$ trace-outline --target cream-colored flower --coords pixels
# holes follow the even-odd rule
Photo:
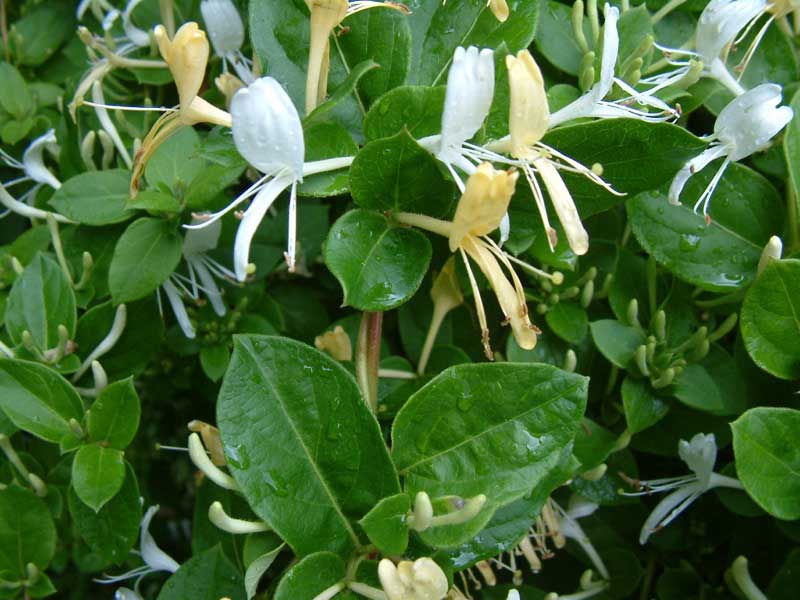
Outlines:
[[[513,267],[512,262],[519,264],[540,276],[552,277],[505,253],[488,234],[499,228],[508,209],[518,177],[518,171],[497,170],[489,162],[480,164],[467,181],[452,222],[442,221],[419,215],[400,213],[393,215],[400,222],[421,227],[448,237],[451,251],[460,253],[466,268],[475,301],[477,315],[481,328],[486,356],[492,361],[493,355],[489,341],[489,331],[486,314],[478,286],[467,257],[476,263],[488,280],[519,346],[525,349],[534,349],[539,331],[530,321],[524,289]]]
[[[408,8],[403,4],[386,1],[386,2],[359,0],[348,2],[348,0],[305,0],[311,15],[310,23],[311,27],[309,58],[307,73],[306,98],[306,114],[311,113],[325,98],[327,94],[327,86],[330,57],[330,36],[334,30],[347,17],[360,11],[372,8],[389,8],[408,14]]]
[[[390,559],[384,559],[379,563],[378,570],[380,582],[389,600],[442,600],[447,594],[449,587],[446,575],[438,564],[430,558],[424,557],[413,561],[402,561],[396,566]]]

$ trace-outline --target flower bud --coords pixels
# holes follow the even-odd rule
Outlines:
[[[447,594],[449,587],[447,577],[435,561],[426,557],[413,561],[402,561],[396,566],[388,559],[381,560],[378,567],[378,573],[381,584],[389,600],[442,600]]]
[[[782,240],[777,236],[772,236],[764,248],[759,261],[757,269],[757,274],[761,274],[769,263],[775,260],[781,260],[783,248]]]

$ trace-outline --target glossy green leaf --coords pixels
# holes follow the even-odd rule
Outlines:
[[[446,90],[445,86],[432,87],[422,86],[402,86],[389,91],[374,103],[365,117],[364,132],[369,141],[394,136],[405,129],[416,139],[439,134],[441,130],[442,115]]]
[[[632,434],[642,431],[658,423],[669,411],[669,404],[653,390],[648,381],[644,379],[634,379],[626,376],[621,388],[621,393],[627,426],[627,430]]]
[[[729,353],[715,345],[706,359],[701,363],[689,364],[675,381],[673,394],[678,400],[691,407],[718,415],[738,415],[746,409],[748,404],[745,382]]]
[[[614,449],[617,441],[617,436],[609,430],[589,418],[584,418],[576,433],[573,449],[573,454],[580,463],[581,472],[589,471],[602,464]]]
[[[83,416],[83,408],[81,400],[74,389],[66,380],[51,369],[38,363],[0,359],[0,408],[15,425],[49,442],[58,442],[71,431],[68,423],[70,419],[81,420]]]
[[[279,554],[283,549],[285,545],[281,544],[279,546],[263,554],[251,562],[248,566],[245,573],[244,581],[247,599],[250,600],[257,594],[257,590],[260,579],[273,563]]]
[[[308,556],[292,567],[282,578],[275,592],[274,600],[296,600],[302,598],[314,598],[323,591],[344,580],[346,567],[342,558],[330,552],[318,552]]]
[[[28,86],[25,80],[17,69],[12,65],[5,62],[0,62],[0,87],[4,92],[0,97],[0,107],[18,119],[23,119],[32,108],[33,99]]]
[[[800,209],[800,92],[796,92],[792,99],[791,104],[795,115],[786,128],[784,136],[783,145],[789,176],[789,182],[793,188],[794,196],[794,201],[797,208],[795,210]]]
[[[70,337],[74,336],[77,319],[75,295],[63,272],[57,263],[44,255],[38,254],[15,282],[8,297],[5,316],[5,324],[10,338],[16,344],[22,344],[23,331],[29,331],[35,344],[42,352],[56,347],[59,341],[58,326],[64,324]]]
[[[554,306],[546,313],[545,318],[548,325],[557,336],[571,344],[580,344],[587,335],[589,325],[587,311],[575,302],[562,302]]]
[[[359,543],[352,520],[361,518],[382,498],[399,492],[397,477],[375,420],[361,397],[353,378],[332,358],[299,342],[283,338],[250,335],[236,337],[230,366],[223,382],[217,405],[217,416],[231,471],[255,513],[267,522],[301,556],[325,549],[346,555]]]
[[[206,346],[200,350],[200,362],[204,373],[213,381],[217,381],[221,379],[225,372],[229,363],[230,357],[230,352],[227,345]]]
[[[225,556],[217,546],[191,558],[186,562],[168,579],[157,596],[157,600],[218,600],[224,597],[234,600],[245,600],[245,592],[242,577],[238,570]]]
[[[89,437],[91,441],[98,442],[116,449],[123,450],[131,443],[139,426],[140,412],[140,401],[133,384],[133,378],[123,380],[112,383],[103,389],[90,408],[87,419]]]
[[[189,185],[203,170],[205,166],[205,162],[199,154],[201,141],[198,133],[192,127],[186,127],[181,129],[161,144],[147,162],[145,174],[148,185],[158,189],[176,191],[185,190]],[[131,202],[130,206],[136,206],[139,199],[138,195]]]
[[[705,143],[684,129],[667,123],[648,123],[632,119],[606,119],[589,123],[565,126],[554,129],[544,137],[543,142],[588,167],[598,163],[603,167],[603,179],[612,185],[617,192],[631,195],[656,188],[668,182],[686,162],[704,149]],[[563,177],[583,218],[606,210],[624,201],[626,196],[614,195],[593,183],[582,175],[565,173]]]
[[[128,203],[131,172],[121,169],[112,169],[101,171],[88,171],[70,178],[55,192],[49,203],[55,211],[83,224],[94,226],[99,226],[122,222],[130,218],[133,214]]]
[[[431,85],[444,84],[455,49],[460,46],[467,47],[473,45],[483,48],[494,48],[505,42],[512,53],[530,46],[536,31],[539,9],[539,0],[508,0],[511,17],[504,23],[498,22],[484,0],[464,0],[445,4],[423,0],[409,0],[406,4],[412,10],[408,20],[412,33],[413,44],[409,83]]]
[[[748,494],[766,511],[779,519],[792,520],[800,518],[800,449],[797,444],[800,434],[800,411],[786,408],[759,407],[749,410],[732,424],[734,450],[737,473]]]
[[[406,523],[406,517],[411,508],[411,502],[407,494],[397,494],[383,499],[377,504],[359,522],[372,543],[382,552],[389,555],[401,555],[405,553],[409,539],[409,529]]]
[[[396,416],[392,431],[392,456],[405,482],[406,491],[413,497],[418,491],[426,491],[432,498],[454,494],[468,499],[482,493],[488,497],[480,519],[488,519],[497,508],[524,496],[549,476],[558,466],[562,452],[573,440],[586,404],[587,379],[579,375],[566,373],[547,364],[465,364],[447,369],[411,397]],[[431,535],[446,536],[448,526],[431,531]],[[450,545],[466,542],[449,539]]]
[[[755,363],[774,376],[786,379],[797,379],[800,375],[800,260],[792,259],[772,262],[756,280],[746,297],[743,305],[741,319],[741,330],[744,342],[748,352]]]
[[[772,185],[762,176],[744,166],[734,164],[730,165],[715,191],[709,210],[711,221],[707,224],[702,214],[695,214],[691,207],[713,175],[715,163],[690,180],[681,196],[685,205],[671,206],[663,192],[647,192],[628,201],[627,207],[633,231],[640,243],[657,261],[683,280],[711,291],[724,291],[744,287],[752,281],[763,248],[771,236],[782,230],[782,202]]]
[[[364,311],[385,311],[396,307],[408,300],[417,291],[427,271],[431,255],[430,243],[424,234],[411,228],[395,226],[379,213],[365,210],[355,210],[347,213],[332,226],[325,249],[325,263],[340,282],[344,293],[344,304]]]
[[[68,498],[69,511],[80,535],[94,552],[105,560],[120,565],[126,560],[139,535],[139,527],[142,515],[137,479],[132,467],[127,464],[125,479],[119,492],[96,513],[79,499],[73,488],[69,489]]]
[[[76,453],[72,468],[72,484],[75,492],[82,502],[97,512],[118,493],[125,479],[125,464],[122,451],[95,443],[82,446]]]
[[[572,7],[554,0],[545,0],[542,4],[539,27],[535,41],[536,47],[552,65],[562,71],[571,75],[578,75],[580,64],[583,57],[583,52],[576,40],[573,31],[571,19]],[[584,33],[587,40],[592,39],[590,25],[588,19],[584,19],[583,24]]]
[[[176,268],[181,258],[182,240],[175,230],[174,226],[163,220],[151,218],[141,218],[130,225],[119,239],[114,251],[109,273],[109,285],[113,301],[117,304],[140,299],[155,291],[157,287],[163,283]]]
[[[450,210],[455,191],[455,185],[445,178],[438,162],[428,151],[424,149],[406,132],[401,132],[392,137],[376,140],[365,145],[356,156],[350,171],[350,186],[354,201],[363,208],[387,211],[401,211],[421,213],[436,217],[444,216]]]
[[[306,161],[314,161],[326,159],[353,156],[358,152],[358,147],[349,133],[340,124],[333,122],[308,122],[304,123],[304,135],[306,146]],[[326,197],[346,194],[349,190],[349,168],[344,168],[306,177],[298,187],[298,194],[302,196],[319,197]],[[305,229],[307,225],[305,221],[301,221]],[[302,204],[299,212],[302,218]]]
[[[0,572],[8,571],[14,580],[26,578],[26,565],[31,562],[42,570],[46,568],[55,554],[57,537],[54,522],[44,501],[28,489],[15,486],[9,486],[0,490]]]
[[[646,335],[639,329],[624,325],[618,321],[611,319],[592,322],[590,326],[592,337],[600,353],[613,364],[622,369],[629,369],[633,364],[635,350],[646,342]]]

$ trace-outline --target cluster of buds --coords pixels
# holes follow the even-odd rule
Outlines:
[[[652,320],[649,331],[644,329],[639,320],[639,301],[633,298],[628,305],[627,316],[628,324],[646,334],[646,341],[634,350],[633,360],[640,375],[648,378],[654,389],[664,388],[672,384],[688,364],[702,361],[708,354],[712,344],[731,332],[735,328],[738,318],[737,312],[730,315],[711,333],[706,326],[701,326],[683,341],[674,346],[669,343],[667,336],[667,319],[665,311],[661,309],[656,312]]]

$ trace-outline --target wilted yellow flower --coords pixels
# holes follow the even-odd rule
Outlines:
[[[236,76],[231,73],[221,73],[215,80],[215,85],[220,92],[225,96],[226,102],[226,106],[229,108],[233,97],[237,91],[245,86],[244,82]]]
[[[349,336],[341,326],[337,325],[332,331],[329,331],[315,338],[315,344],[316,348],[329,354],[335,359],[339,361],[351,361],[353,356],[352,344]]]
[[[192,420],[188,425],[189,431],[199,433],[203,441],[203,443],[210,455],[212,463],[217,466],[223,466],[227,464],[218,428],[199,420]]]

